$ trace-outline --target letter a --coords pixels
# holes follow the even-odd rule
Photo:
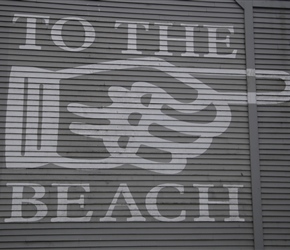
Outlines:
[[[117,219],[112,217],[113,212],[117,204],[119,198],[122,193],[126,203],[125,205],[121,204],[118,205],[121,206],[127,206],[132,216],[131,218],[127,218],[127,221],[146,221],[146,220],[142,215],[139,210],[127,185],[126,183],[121,183],[115,195],[107,212],[104,218],[101,218],[100,221],[105,222],[110,222],[117,221],[115,220]]]

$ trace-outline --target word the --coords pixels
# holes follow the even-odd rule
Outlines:
[[[146,21],[116,20],[114,27],[116,29],[122,28],[127,34],[126,49],[120,52],[124,54],[143,54],[143,52],[138,49],[138,44],[140,40],[138,35],[142,29],[146,31],[152,37],[150,33],[150,27],[159,30],[159,37],[153,40],[158,40],[159,50],[155,52],[155,55],[160,56],[170,56],[174,54],[170,50],[168,42],[173,41],[181,42],[180,46],[184,46],[184,53],[181,53],[181,56],[194,57],[200,57],[201,55],[195,52],[195,29],[205,28],[207,30],[208,48],[208,53],[204,54],[204,57],[219,58],[236,58],[237,53],[237,49],[232,49],[230,53],[220,53],[218,47],[219,44],[226,48],[231,48],[230,37],[234,32],[234,26],[205,25],[182,23],[178,25],[184,29],[184,37],[172,36],[169,29],[173,26],[173,23],[151,23]],[[51,28],[51,38],[54,44],[65,51],[77,52],[82,51],[90,47],[96,41],[96,31],[92,24],[83,18],[73,16],[69,16],[56,21]],[[37,30],[41,28],[45,28],[49,27],[50,20],[50,16],[36,15],[18,13],[14,15],[13,22],[15,23],[19,20],[26,20],[26,33],[25,44],[19,46],[20,49],[40,50],[42,49],[37,40]],[[63,27],[70,21],[77,21],[82,27],[84,31],[83,44],[78,47],[70,47],[66,45],[62,35]],[[221,36],[220,38],[221,33],[226,33]]]

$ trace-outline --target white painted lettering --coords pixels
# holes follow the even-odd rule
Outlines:
[[[168,52],[168,41],[183,41],[187,42],[185,44],[186,52],[181,55],[183,56],[198,56],[198,54],[194,53],[194,27],[198,26],[199,25],[191,24],[182,24],[180,25],[185,27],[185,38],[173,37],[168,37],[168,27],[173,25],[171,23],[165,24],[167,23],[155,23],[155,25],[159,25],[159,37],[160,35],[159,42],[159,52],[156,52],[155,55],[168,56],[169,56],[173,54],[172,52]]]
[[[75,52],[82,51],[87,48],[91,46],[95,39],[95,32],[94,28],[89,22],[84,19],[77,17],[68,17],[58,20],[52,28],[51,32],[51,36],[55,45],[59,46],[63,50]],[[66,45],[63,40],[62,31],[64,23],[65,25],[69,20],[78,21],[83,26],[85,33],[85,37],[82,46],[73,48],[71,47],[66,46]]]
[[[170,184],[162,184],[155,187],[150,190],[146,197],[146,207],[150,215],[156,219],[160,221],[167,222],[176,222],[183,221],[185,220],[186,212],[185,210],[182,210],[179,216],[174,218],[169,218],[162,216],[158,209],[157,202],[158,195],[161,190],[166,187],[171,187],[177,189],[182,195],[184,192],[184,188],[182,185],[176,184],[172,184],[168,183]]]
[[[149,30],[149,23],[147,22],[128,21],[127,21],[119,20],[115,22],[115,29],[116,29],[122,24],[126,24],[128,28],[128,35],[127,46],[127,50],[122,50],[122,53],[125,54],[142,54],[142,52],[137,50],[137,32],[138,26],[143,26],[147,32],[148,28]]]
[[[89,184],[61,184],[53,183],[52,186],[56,186],[58,191],[58,200],[57,205],[58,203],[57,212],[57,217],[51,219],[51,222],[71,222],[90,221],[91,217],[93,213],[92,211],[87,212],[85,216],[83,217],[68,217],[68,205],[71,204],[79,204],[82,209],[84,208],[84,195],[80,195],[80,199],[68,199],[68,192],[70,187],[82,187],[86,192],[90,192]]]
[[[238,188],[244,187],[242,186],[244,185],[223,185],[223,187],[227,188],[229,193],[229,201],[209,201],[209,189],[210,187],[214,187],[214,185],[208,184],[209,185],[203,184],[193,184],[193,187],[197,187],[199,191],[199,209],[200,217],[194,219],[194,221],[210,221],[214,222],[215,220],[214,218],[210,218],[209,215],[209,204],[228,204],[229,206],[229,217],[224,219],[224,221],[228,222],[233,221],[238,222],[242,222],[246,220],[244,219],[239,217],[238,200]]]
[[[56,195],[55,199],[46,204],[41,200],[45,195],[46,189],[39,184],[33,183],[7,183],[7,187],[12,187],[11,214],[10,218],[5,218],[4,222],[8,223],[15,222],[38,222],[48,215],[48,204],[57,204],[55,211],[56,216],[49,221],[54,222],[87,222],[91,220],[94,212],[85,210],[85,194],[78,195],[78,193],[84,191],[88,196],[90,192],[90,183],[72,184],[66,184],[52,183],[53,190],[57,189],[57,192],[49,192]],[[240,217],[239,211],[238,196],[239,189],[244,185],[228,185],[224,184],[223,188],[227,189],[228,195],[228,199],[217,200],[209,198],[209,189],[216,187],[211,184],[192,184],[197,188],[199,197],[198,202],[199,217],[192,219],[198,222],[215,222],[217,219],[210,216],[210,205],[225,205],[230,208],[224,212],[224,222],[243,222],[246,220]],[[163,191],[165,195],[170,195],[170,193],[176,191],[179,195],[184,195],[184,186],[176,183],[165,183],[154,187],[148,192],[145,199],[142,203],[146,208],[150,216],[159,221],[164,222],[178,222],[185,221],[187,212],[185,208],[174,211],[175,215],[165,216],[160,209],[158,199]],[[122,182],[118,188],[104,217],[100,217],[99,221],[104,222],[116,222],[118,217],[122,216],[119,212],[127,210],[131,214],[125,219],[129,222],[141,222],[147,220],[142,214],[137,205],[127,184]],[[30,194],[31,188],[35,193]],[[69,197],[73,194],[73,198]]]
[[[105,216],[106,217],[101,218],[100,221],[105,222],[113,222],[117,219],[112,217],[113,213],[114,210],[117,205],[120,206],[126,206],[130,211],[132,217],[131,218],[127,218],[127,221],[146,221],[146,220],[142,215],[138,208],[132,195],[126,183],[121,183],[115,195],[107,212]],[[117,204],[119,198],[122,193],[123,198],[124,197],[126,204]]]
[[[197,27],[205,27],[207,31],[208,41],[208,53],[203,56],[205,57],[220,58],[236,58],[237,54],[237,49],[233,49],[228,53],[221,53],[218,46],[231,49],[230,39],[234,32],[234,26],[207,25],[183,23],[178,24],[179,26],[184,27],[184,35],[180,36],[172,36],[169,29],[173,26],[173,23],[151,23],[144,21],[116,20],[114,28],[117,29],[123,26],[127,35],[126,49],[122,50],[121,53],[126,54],[143,54],[142,50],[138,49],[138,44],[140,41],[140,33],[141,29],[145,30],[146,34],[153,36],[153,33],[148,34],[149,29],[149,25],[155,25],[159,27],[159,39],[157,39],[158,46],[159,51],[155,51],[154,55],[163,56],[172,56],[173,54],[169,44],[170,41],[182,42],[178,50],[183,46],[184,48],[180,56],[193,57],[200,57],[201,55],[195,51],[195,39],[194,32]],[[96,36],[95,28],[93,26],[89,21],[79,17],[72,16],[57,20],[51,29],[51,38],[54,44],[65,51],[76,52],[82,51],[89,47],[94,43]],[[26,49],[41,50],[41,46],[37,44],[36,34],[38,26],[42,27],[40,23],[41,20],[46,27],[49,24],[50,16],[35,15],[18,13],[14,15],[13,22],[17,22],[19,18],[26,18],[26,35],[25,44],[18,47],[21,49]],[[71,47],[73,46],[67,46],[64,40],[64,36],[62,32],[65,24],[70,21],[77,21],[82,27],[85,33],[84,35],[84,39],[81,46]],[[220,36],[222,33],[223,37]]]
[[[26,18],[27,22],[26,33],[26,40],[25,45],[20,45],[19,47],[20,49],[24,49],[41,50],[41,46],[37,45],[36,44],[36,28],[37,20],[39,19],[44,20],[44,24],[47,25],[48,25],[50,16],[42,16],[26,14],[15,14],[13,20],[13,22],[16,22],[20,17]]]
[[[223,39],[218,38],[217,34],[217,30],[220,29],[225,29],[232,34],[234,33],[234,29],[233,26],[220,26],[206,25],[204,26],[208,28],[208,41],[209,39],[208,45],[209,53],[205,55],[205,57],[224,58],[236,58],[237,50],[238,49],[232,50],[234,51],[230,54],[222,54],[220,53],[218,54],[217,44],[220,43],[225,43],[226,47],[229,48],[230,46],[230,38],[229,40],[230,35],[226,35],[226,37],[227,38]]]
[[[8,183],[7,186],[11,186],[12,188],[12,199],[11,218],[8,218],[3,221],[8,222],[35,222],[40,220],[46,216],[48,211],[48,209],[46,205],[41,201],[39,199],[43,198],[45,194],[45,188],[42,186],[38,184],[32,183]],[[34,216],[30,217],[23,217],[22,208],[24,204],[30,204],[35,206],[36,210],[36,212]],[[25,186],[33,189],[35,193],[33,197],[31,198],[24,198],[23,196]]]

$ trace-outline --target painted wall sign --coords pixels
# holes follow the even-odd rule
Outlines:
[[[13,189],[12,202],[11,217],[4,220],[8,223],[17,222],[32,222],[41,221],[48,213],[48,207],[42,199],[46,193],[46,188],[36,183],[8,183],[7,185]],[[52,183],[52,186],[57,188],[57,197],[56,202],[57,206],[55,218],[51,218],[51,222],[83,222],[90,221],[93,215],[94,211],[88,211],[84,210],[85,205],[84,194],[90,192],[90,187],[88,183],[76,184],[72,184]],[[214,222],[215,218],[210,217],[209,204],[225,204],[229,206],[228,217],[223,220],[227,222],[242,222],[246,220],[239,217],[238,198],[238,190],[244,186],[240,185],[224,185],[223,187],[228,190],[229,197],[228,201],[223,200],[219,201],[209,200],[209,189],[215,186],[211,184],[193,184],[199,196],[199,216],[193,221],[206,222]],[[130,190],[126,183],[121,183],[113,197],[111,203],[103,217],[98,219],[101,222],[116,222],[118,217],[112,214],[119,205],[118,201],[121,195],[124,199],[125,203],[120,205],[127,208],[131,216],[125,220],[129,222],[141,222],[146,221],[138,207]],[[166,222],[178,222],[186,220],[186,210],[182,209],[179,216],[172,218],[164,216],[159,212],[157,201],[159,192],[163,189],[169,188],[173,188],[183,195],[185,186],[173,183],[164,183],[152,188],[146,196],[145,202],[147,211],[155,220]],[[80,217],[68,217],[69,204],[77,204],[85,216]],[[72,187],[79,187],[85,191],[78,199],[68,199],[69,189]],[[24,204],[33,205],[36,209],[36,214],[32,217],[23,217],[23,208]],[[32,198],[24,198],[24,189],[28,187],[31,188],[36,192]]]
[[[184,37],[169,37],[169,28],[172,27],[173,23],[151,23],[146,21],[116,20],[113,28],[117,29],[125,26],[125,31],[127,34],[127,40],[125,46],[127,49],[122,51],[123,54],[142,54],[142,51],[138,50],[138,30],[142,28],[150,32],[149,26],[159,29],[159,51],[155,51],[155,55],[162,56],[173,55],[169,51],[168,41],[181,41],[185,42],[184,48],[185,52],[180,55],[183,56],[200,57],[194,50],[195,45],[194,32],[194,28],[199,28],[203,25],[195,24],[189,24],[181,23],[180,25],[185,31]],[[82,51],[91,46],[97,40],[96,35],[96,30],[92,24],[83,18],[73,16],[69,16],[56,21],[54,25],[51,28],[51,38],[54,44],[63,50],[75,52]],[[218,53],[218,44],[223,44],[227,47],[230,47],[230,37],[234,32],[233,26],[204,25],[203,27],[207,30],[208,38],[208,53],[204,56],[208,57],[229,58],[236,58],[237,49],[232,50],[232,52],[227,54],[222,54]],[[28,13],[19,13],[14,14],[13,23],[24,19],[26,23],[26,29],[25,44],[19,46],[20,49],[42,50],[42,48],[37,41],[37,22],[40,21],[44,22],[44,26],[48,26],[50,21],[50,16],[38,16]],[[63,26],[70,21],[77,21],[82,27],[84,31],[84,38],[81,46],[73,48],[66,45],[62,34]],[[226,32],[225,36],[219,39],[219,32]]]
[[[247,99],[251,103],[257,102],[250,93],[246,94],[232,92],[220,93],[193,77],[195,71],[188,68],[179,68],[159,58],[144,57],[124,60],[111,61],[99,64],[88,65],[54,72],[39,68],[19,67],[13,67],[11,71],[8,98],[6,125],[6,159],[8,168],[33,168],[52,163],[64,168],[93,169],[114,168],[124,164],[133,164],[137,167],[163,174],[176,174],[184,169],[188,158],[197,157],[205,152],[211,145],[214,137],[221,135],[230,125],[232,114],[229,104],[242,105],[247,105]],[[105,148],[109,153],[108,157],[100,159],[73,159],[63,157],[57,153],[59,135],[60,103],[60,85],[62,80],[71,79],[88,74],[106,73],[119,70],[139,68],[139,67],[162,72],[173,78],[190,91],[197,91],[193,101],[184,103],[175,99],[163,89],[148,82],[134,82],[130,89],[122,87],[111,86],[108,90],[108,96],[113,102],[105,107],[91,107],[77,102],[68,104],[67,111],[81,118],[96,119],[108,119],[108,125],[94,125],[81,122],[73,122],[69,125],[69,129],[72,133],[91,138],[102,139]],[[185,116],[195,115],[212,105],[215,110],[215,118],[207,122],[197,123],[190,121],[186,122],[166,114],[164,110],[171,109]],[[289,84],[287,72],[280,71],[276,72],[266,71],[257,71],[257,78],[280,78],[275,75],[281,75],[281,80],[285,79],[285,90],[275,97],[274,102],[288,99]],[[163,127],[175,133],[179,133],[181,137],[194,138],[191,142],[185,143],[181,141],[154,136],[154,131],[150,131],[154,125]],[[163,162],[152,159],[146,159],[137,154],[140,147],[155,148],[167,153],[168,159]],[[260,105],[265,100],[272,100],[268,93],[260,97]],[[212,74],[212,69],[202,69],[204,74]],[[15,110],[15,99],[20,99],[18,110]],[[15,125],[15,115],[20,121]],[[242,75],[244,71],[236,71]],[[43,157],[48,158],[46,162]],[[49,134],[44,133],[49,130]]]
[[[275,75],[290,77],[286,72],[252,71],[178,67],[159,56],[173,56],[168,41],[181,41],[185,42],[184,51],[180,56],[200,57],[194,48],[195,44],[194,31],[200,24],[179,24],[185,30],[185,37],[169,37],[169,28],[173,23],[151,23],[147,21],[117,20],[113,28],[125,27],[127,33],[126,50],[122,50],[121,54],[143,54],[138,48],[138,30],[142,28],[149,32],[152,25],[159,31],[158,43],[160,48],[155,53],[156,57],[140,57],[109,61],[53,71],[37,67],[13,66],[10,75],[6,117],[5,146],[6,167],[20,169],[38,168],[52,164],[61,168],[76,169],[111,169],[129,164],[142,169],[165,175],[176,175],[185,169],[188,159],[198,157],[206,152],[212,144],[215,137],[222,135],[230,126],[232,119],[231,105],[245,105],[258,102],[251,93],[229,92],[218,92],[194,76],[197,72],[206,75],[253,74],[259,78],[271,78]],[[60,125],[61,116],[64,115],[61,86],[64,82],[88,75],[93,75],[97,80],[99,74],[110,74],[117,71],[138,69],[142,68],[149,72],[159,72],[176,81],[176,86],[192,93],[186,101],[177,99],[164,88],[148,81],[136,81],[129,86],[109,86],[106,91],[111,103],[96,107],[75,101],[66,106],[65,114],[77,117],[77,121],[69,123],[67,129],[78,137],[102,141],[103,149],[101,153],[96,151],[89,157],[67,157],[59,153],[61,136]],[[45,194],[45,187],[37,183],[24,182],[22,183],[7,183],[7,186],[12,188],[12,197],[11,218],[5,218],[5,222],[36,222],[47,216],[48,207],[41,199]],[[58,19],[51,27],[51,38],[54,44],[63,50],[76,53],[84,50],[96,42],[96,28],[87,20],[74,16]],[[225,216],[224,221],[242,222],[246,219],[239,217],[238,192],[243,185],[223,185],[228,191],[229,201],[210,201],[208,197],[209,188],[214,188],[213,184],[194,184],[192,184],[199,196],[199,217],[192,219],[196,221],[215,221],[209,214],[209,204],[228,204],[229,217]],[[74,203],[84,207],[84,195],[70,202],[67,198],[70,185],[81,187],[85,193],[90,193],[90,183],[71,184],[51,183],[52,186],[57,188],[57,217],[51,219],[52,222],[87,221],[91,219],[93,211],[87,211],[83,217],[68,218],[67,214],[68,204]],[[226,58],[236,58],[238,50],[233,48],[229,54],[218,54],[218,43],[230,48],[230,37],[234,32],[234,26],[202,25],[206,30],[208,38],[208,52],[203,57]],[[50,16],[38,16],[28,13],[15,13],[13,19],[14,26],[20,21],[27,23],[23,38],[24,44],[19,45],[19,50],[43,50],[37,40],[39,21],[49,28]],[[182,221],[186,219],[186,210],[181,210],[180,215],[173,218],[162,216],[157,207],[158,192],[169,186],[181,193],[185,191],[183,185],[172,183],[164,183],[151,188],[145,198],[147,212],[155,219],[161,221]],[[137,206],[127,183],[120,183],[106,214],[100,221],[116,221],[112,214],[121,194],[124,198],[131,215],[126,221],[146,221]],[[78,47],[70,47],[66,45],[62,35],[64,25],[73,20],[83,27],[84,35],[83,44]],[[22,212],[25,202],[35,206],[36,212],[33,217],[24,218]],[[207,110],[213,110],[214,115],[201,122],[196,122],[186,118],[206,114]],[[31,198],[22,198],[25,187],[31,187],[35,193]],[[156,134],[156,129],[162,128],[166,137]],[[289,82],[285,81],[286,87],[280,96],[285,97],[284,93],[288,91]],[[227,32],[224,38],[218,38],[218,31]],[[260,95],[260,103],[270,98]],[[146,150],[154,153],[148,155]],[[276,94],[275,101],[280,98]],[[169,114],[172,110],[176,115]],[[103,151],[107,152],[105,157]]]
[[[238,241],[242,249],[253,249],[253,230],[257,236],[256,195],[253,191],[253,171],[260,171],[259,150],[253,150],[253,140],[263,150],[269,150],[273,137],[264,134],[263,122],[269,120],[268,108],[276,110],[290,101],[290,70],[265,63],[267,67],[260,67],[248,58],[254,50],[249,49],[249,44],[258,48],[261,38],[260,32],[255,39],[248,32],[251,27],[245,17],[249,10],[239,1],[167,1],[139,3],[132,1],[72,1],[4,1],[2,15],[7,31],[5,45],[6,65],[1,97],[5,101],[1,134],[3,138],[1,174],[0,221],[6,227],[4,245],[0,242],[0,249],[21,249],[23,239],[31,249],[52,248],[78,248],[137,249],[142,245],[157,249],[190,249],[194,246],[198,249],[213,249],[233,249]],[[13,243],[13,229],[20,233]],[[264,126],[274,127],[276,121],[272,120]],[[49,234],[54,241],[46,240]],[[256,126],[259,131],[253,136]]]

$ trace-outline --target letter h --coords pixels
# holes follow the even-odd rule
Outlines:
[[[228,189],[229,196],[229,200],[227,201],[210,201],[208,195],[209,197],[209,188],[214,187],[214,185],[197,184],[193,184],[193,187],[197,187],[199,192],[199,212],[200,216],[199,217],[194,219],[194,221],[210,221],[214,222],[215,220],[214,218],[210,218],[209,213],[209,204],[228,204],[229,206],[229,217],[224,219],[224,221],[228,222],[232,221],[239,222],[243,222],[246,220],[244,219],[239,217],[238,198],[238,189],[244,186],[242,185],[223,185],[223,187]]]

